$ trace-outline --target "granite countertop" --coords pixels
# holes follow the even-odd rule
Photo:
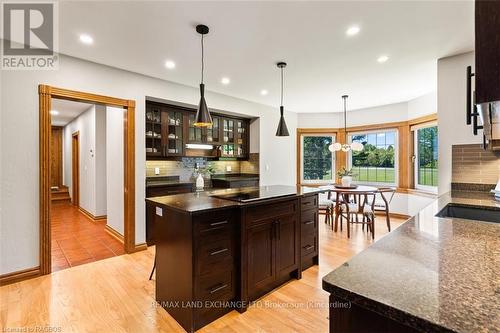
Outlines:
[[[293,196],[301,196],[314,194],[320,192],[318,189],[309,187],[299,186],[291,186],[273,185],[275,186],[254,187],[250,187],[235,189],[222,189],[165,196],[160,197],[146,198],[148,202],[165,206],[179,211],[191,213],[197,213],[212,210],[216,210],[231,207],[236,207],[253,204],[263,201]],[[225,194],[244,190],[249,191],[256,190],[272,192],[271,196],[260,200],[244,203],[216,197],[213,195]]]
[[[494,200],[493,195],[484,193],[455,191],[441,196],[415,216],[359,254],[323,278],[323,289],[339,297],[425,332],[498,332],[500,328],[500,224],[453,218],[439,218],[434,215],[449,203],[500,210],[500,202]]]

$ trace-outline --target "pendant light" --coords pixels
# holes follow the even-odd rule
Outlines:
[[[343,150],[341,151],[347,152],[351,150],[354,151],[362,151],[364,147],[362,143],[358,142],[353,142],[350,144],[347,143],[347,138],[346,113],[347,115],[346,108],[348,95],[343,95],[342,97],[344,104],[344,136],[345,134],[344,141],[346,143],[342,144],[337,142],[331,144],[328,148],[331,152],[338,151]]]
[[[285,121],[284,116],[283,95],[283,74],[284,68],[288,65],[284,62],[280,62],[276,64],[279,69],[280,67],[281,73],[281,95],[280,114],[280,118],[278,126],[276,133],[276,136],[289,136],[289,134]]]
[[[205,87],[203,80],[204,78],[203,73],[204,75],[204,35],[208,34],[209,30],[208,26],[202,25],[197,25],[196,30],[201,36],[201,72],[200,95],[200,100],[198,108],[193,126],[198,127],[207,127],[212,126],[212,119],[209,111],[204,97]]]

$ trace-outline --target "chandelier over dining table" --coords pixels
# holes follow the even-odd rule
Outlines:
[[[338,142],[332,143],[328,148],[331,152],[340,151],[347,152],[351,150],[354,151],[362,151],[364,147],[362,143],[358,142],[347,143],[347,125],[346,127],[347,119],[346,115],[347,101],[348,95],[343,95],[342,97],[344,105],[344,135],[345,135],[343,144]]]

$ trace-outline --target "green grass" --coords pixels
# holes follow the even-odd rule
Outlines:
[[[395,178],[395,169],[393,168],[362,167],[353,167],[352,170],[357,176],[353,177],[356,181],[365,182],[396,183]],[[419,185],[433,186],[437,186],[438,178],[438,173],[437,169],[433,168],[421,168],[419,171]]]
[[[419,173],[418,185],[434,186],[437,186],[438,182],[438,170],[435,168],[420,168]]]
[[[357,181],[364,182],[362,181],[369,182],[395,183],[395,169],[393,168],[364,167],[353,167],[352,170],[355,174],[353,178]]]

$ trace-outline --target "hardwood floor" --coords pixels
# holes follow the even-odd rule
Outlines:
[[[154,298],[154,281],[148,280],[154,257],[154,248],[150,247],[145,251],[111,258],[59,271],[49,275],[5,286],[0,288],[0,327],[5,328],[15,328],[54,327],[62,332],[183,332],[182,328],[160,307],[156,305]],[[302,280],[293,280],[263,297],[244,314],[233,311],[203,328],[199,332],[328,332],[328,294],[321,289],[321,280],[323,276],[371,244],[371,238],[361,230],[361,226],[354,226],[351,239],[347,239],[346,231],[335,233],[321,221],[320,238],[320,265],[312,267],[304,272]],[[387,233],[384,219],[377,217],[376,228],[376,240]],[[392,219],[393,230],[401,224],[403,220]]]
[[[105,230],[106,220],[92,221],[77,209],[77,207],[68,202],[52,203],[51,216],[51,227],[52,247],[51,251],[52,261],[52,273],[67,268],[76,266],[120,255],[125,253],[123,244],[108,234]]]

